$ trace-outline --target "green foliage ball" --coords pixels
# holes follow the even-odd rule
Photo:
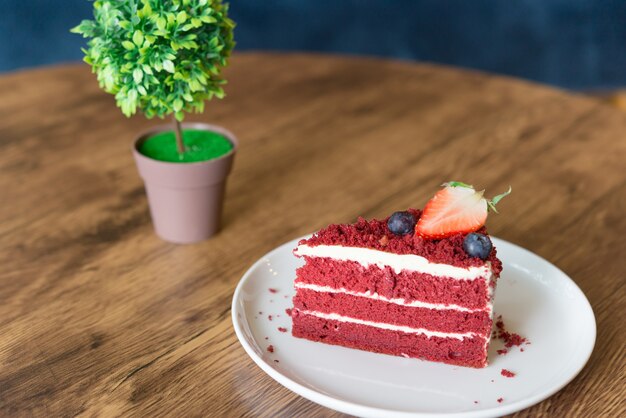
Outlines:
[[[219,0],[96,0],[94,4],[94,20],[85,20],[71,30],[89,39],[84,59],[97,75],[100,86],[107,92],[115,95],[117,104],[126,116],[130,116],[140,109],[149,118],[175,114],[176,119],[183,120],[185,112],[202,112],[206,100],[225,97],[222,85],[226,83],[221,77],[221,69],[227,65],[227,61],[234,46],[233,34],[234,22],[227,17],[228,5]]]

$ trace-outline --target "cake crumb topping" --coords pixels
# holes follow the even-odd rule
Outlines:
[[[496,276],[501,272],[502,266],[496,255],[496,248],[492,250],[488,258],[484,261],[477,257],[470,257],[463,248],[463,244],[466,234],[459,233],[443,239],[426,239],[416,234],[398,235],[388,235],[387,222],[389,218],[368,220],[359,217],[356,223],[350,224],[332,224],[314,234],[311,238],[299,241],[299,245],[317,246],[322,245],[336,245],[368,248],[398,254],[412,254],[419,255],[434,263],[448,264],[458,267],[479,267],[490,261],[493,271]],[[408,209],[418,220],[421,215],[422,211],[414,209]],[[483,227],[475,231],[488,236],[487,230]]]

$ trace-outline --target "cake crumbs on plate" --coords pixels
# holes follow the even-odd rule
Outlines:
[[[268,320],[271,321],[273,320],[273,316],[272,315],[268,315]]]
[[[286,314],[291,317],[292,313],[292,309],[290,308],[286,308],[288,309],[285,309]]]
[[[502,369],[501,371],[501,375],[506,377],[509,378],[515,377],[516,373],[515,373],[511,371],[506,369]]]
[[[498,403],[502,403],[504,399],[501,397],[502,398],[498,398],[497,401]]]
[[[514,346],[520,346],[524,343],[529,344],[531,343],[525,338],[516,333],[512,333],[506,330],[502,315],[498,315],[495,325],[497,329],[496,338],[504,342],[506,348],[510,348]],[[498,351],[499,355],[501,353]]]
[[[272,294],[278,293],[278,289],[274,288],[270,288],[268,289],[270,293],[274,293]]]
[[[275,363],[279,363],[279,360],[275,359],[274,361]]]
[[[278,327],[278,331],[283,332],[283,333],[287,332],[287,328],[283,327]]]
[[[267,348],[267,351],[271,353],[274,353],[274,347],[273,345],[269,345]]]
[[[502,355],[504,355],[508,353],[508,350],[506,349],[499,349],[501,350],[497,350],[497,354]]]

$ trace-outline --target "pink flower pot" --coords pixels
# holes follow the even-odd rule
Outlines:
[[[134,143],[133,152],[139,173],[144,182],[155,232],[165,241],[182,244],[202,241],[214,235],[219,229],[227,176],[231,170],[238,143],[236,137],[230,132],[220,127],[202,123],[183,123],[181,128],[213,131],[222,135],[233,144],[233,149],[223,156],[210,160],[191,163],[174,163],[155,160],[142,154],[138,150],[141,144],[150,137],[160,132],[173,130],[171,125],[161,125],[141,135]]]

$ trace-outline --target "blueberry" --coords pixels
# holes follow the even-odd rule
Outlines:
[[[409,234],[413,232],[415,227],[416,221],[415,217],[411,213],[404,211],[400,211],[392,214],[387,223],[388,228],[393,234],[398,235],[404,235]]]
[[[492,245],[491,241],[489,237],[485,235],[477,233],[469,233],[465,238],[463,243],[463,247],[467,254],[473,257],[477,257],[484,260],[488,257],[492,249]]]

